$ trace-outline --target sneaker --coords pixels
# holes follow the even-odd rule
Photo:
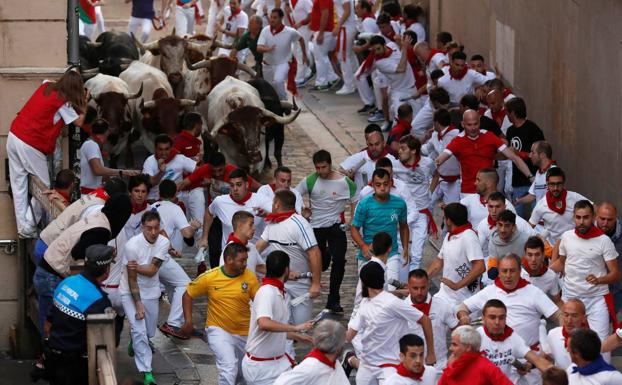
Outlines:
[[[329,88],[332,90],[334,90],[342,86],[343,84],[343,82],[341,78],[338,78],[337,80],[331,81],[328,82]]]
[[[346,95],[353,94],[356,90],[353,88],[347,88],[344,86],[337,91],[336,90],[336,95]]]
[[[355,354],[353,350],[346,350],[343,354],[341,362],[341,364],[345,373],[346,377],[349,378],[351,373],[351,371],[355,368],[349,363],[350,358],[355,357]]]
[[[29,230],[21,232],[18,233],[18,237],[21,239],[34,239],[38,238],[39,235],[36,229],[31,229],[33,230]]]
[[[144,372],[144,377],[143,384],[146,385],[156,385],[156,383],[153,375],[152,372]]]
[[[336,303],[338,304],[327,305],[326,308],[327,309],[332,313],[337,314],[342,314],[344,313],[344,309],[343,308],[340,304]]]
[[[129,357],[134,357],[135,353],[133,347],[133,343],[131,339],[128,344],[127,352]]]
[[[381,130],[384,132],[389,132],[391,130],[392,126],[392,122],[387,121],[382,125]]]
[[[299,88],[303,88],[307,86],[314,76],[314,75],[315,74],[311,73],[301,81],[300,82],[296,82],[296,86]]]
[[[169,324],[165,323],[159,327],[159,330],[165,335],[171,337],[173,337],[184,340],[188,340],[190,336],[187,336],[181,333],[179,327],[170,326]]]
[[[361,109],[357,110],[357,113],[360,114],[364,114],[368,113],[375,108],[374,107],[373,105],[364,105]]]
[[[385,120],[384,114],[380,111],[377,111],[366,120],[369,122],[381,122]]]
[[[325,92],[329,90],[330,90],[330,86],[328,84],[326,85],[316,85],[310,89],[312,90],[310,91],[314,91]]]

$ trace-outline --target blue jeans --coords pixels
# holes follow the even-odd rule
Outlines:
[[[47,315],[51,308],[53,300],[54,291],[55,289],[62,279],[58,276],[51,273],[39,266],[37,266],[33,278],[33,285],[38,296],[39,308],[39,326],[42,337],[44,333],[44,326]]]
[[[46,250],[47,250],[48,246],[43,240],[39,238],[36,242],[34,248],[33,254],[36,260],[36,264],[38,265],[41,260],[42,260]]]
[[[515,206],[516,214],[524,219],[528,220],[527,215],[530,215],[532,210],[534,206],[534,202],[527,204],[520,204]],[[513,201],[524,196],[528,194],[530,186],[516,186],[518,187],[513,187],[512,200]]]

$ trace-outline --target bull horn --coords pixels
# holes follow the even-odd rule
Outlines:
[[[233,48],[233,45],[231,44],[227,44],[223,43],[220,41],[216,40],[215,42],[214,40],[213,46],[218,48],[231,49]]]
[[[142,108],[140,109],[150,108],[154,108],[156,104],[156,102],[152,100],[150,101],[142,102],[141,105]]]
[[[297,117],[300,114],[301,110],[299,109],[292,113],[287,116],[282,117],[277,115],[270,111],[264,108],[262,110],[264,116],[274,118],[276,123],[283,124],[289,124],[293,122]]]
[[[187,47],[192,50],[197,51],[201,53],[208,47],[208,44],[207,43],[203,44],[197,43],[190,41],[187,42]]]
[[[143,84],[142,81],[139,90],[135,93],[129,93],[125,95],[126,100],[133,99],[135,99],[141,96],[143,91]]]
[[[228,115],[226,115],[218,120],[215,124],[211,131],[209,133],[210,136],[214,138],[217,136],[218,132],[222,126],[226,125],[229,121]]]
[[[171,32],[171,36],[175,36],[176,34],[176,27],[173,27],[172,31]]]
[[[237,68],[247,73],[253,78],[257,77],[257,73],[249,66],[243,63],[238,62],[237,64]]]
[[[195,100],[187,99],[179,99],[180,105],[180,106],[184,107],[188,107],[197,105],[199,103]]]
[[[293,104],[287,101],[280,101],[281,107],[281,108],[289,110],[293,110],[294,108]]]
[[[211,68],[211,60],[213,59],[205,59],[193,64],[192,63],[188,63],[188,65],[187,65],[190,70],[196,70],[202,68],[212,69]]]
[[[133,33],[131,33],[131,35],[137,47],[143,52],[148,50],[152,50],[157,48],[158,41],[157,40],[153,42],[145,44],[139,41]]]
[[[130,64],[135,60],[131,58],[127,58],[123,57],[124,58],[119,58],[119,62],[122,64]]]
[[[98,74],[99,72],[99,68],[95,67],[96,68],[85,69],[80,71],[81,74],[83,75],[94,74]]]

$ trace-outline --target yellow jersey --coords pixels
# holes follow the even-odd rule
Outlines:
[[[224,272],[224,265],[207,271],[188,284],[187,293],[192,298],[207,296],[208,300],[208,307],[206,323],[206,327],[212,326],[219,327],[231,334],[247,336],[249,331],[250,315],[250,303],[253,299],[259,287],[259,283],[255,274],[248,269],[238,276],[231,276]]]

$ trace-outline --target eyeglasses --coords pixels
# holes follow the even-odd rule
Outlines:
[[[547,182],[547,186],[552,187],[562,187],[564,186],[564,182],[559,182],[555,183]]]

